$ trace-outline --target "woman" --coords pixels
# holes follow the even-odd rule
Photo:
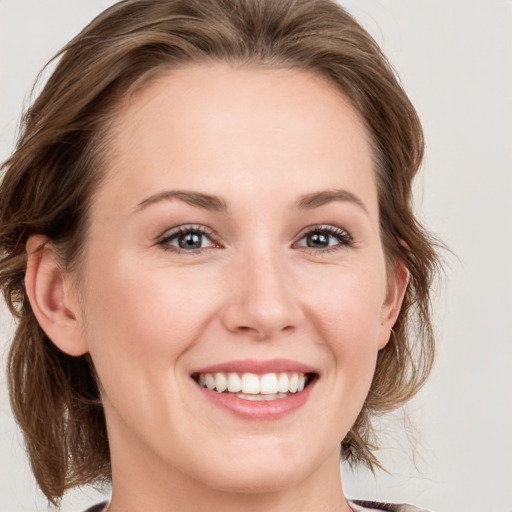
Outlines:
[[[411,211],[411,183],[423,156],[422,130],[417,115],[376,43],[344,10],[329,0],[128,0],[110,7],[64,48],[57,68],[27,115],[17,150],[6,163],[0,198],[1,282],[8,303],[19,322],[8,360],[13,410],[24,434],[34,474],[45,495],[54,503],[72,486],[112,481],[112,500],[96,510],[120,511],[225,510],[412,510],[408,507],[348,502],[339,475],[339,452],[349,463],[378,467],[371,422],[375,416],[400,406],[416,393],[429,373],[434,355],[428,293],[437,262],[433,245]]]

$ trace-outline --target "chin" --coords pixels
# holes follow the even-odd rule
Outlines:
[[[294,487],[304,480],[305,476],[294,468],[290,470],[286,468],[275,468],[269,467],[265,468],[247,468],[242,471],[236,471],[231,470],[228,474],[218,474],[211,480],[210,487],[214,488],[220,491],[242,494],[269,494],[286,490]]]
[[[221,461],[211,458],[201,467],[206,470],[203,481],[210,487],[220,491],[244,494],[265,494],[277,492],[292,488],[307,479],[309,475],[313,474],[319,465],[309,457],[305,457],[300,449],[296,449],[291,453],[287,450],[281,450],[270,443],[266,449],[230,451],[235,455],[222,457]]]

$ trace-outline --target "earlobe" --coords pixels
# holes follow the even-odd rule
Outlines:
[[[391,335],[392,329],[400,313],[407,288],[409,281],[409,272],[403,261],[396,260],[394,272],[388,283],[387,294],[386,299],[383,305],[381,315],[381,325],[378,343],[379,350],[385,347],[389,340]]]
[[[27,296],[34,314],[39,324],[46,334],[59,349],[71,356],[79,356],[85,354],[88,350],[80,320],[80,310],[76,291],[70,275],[62,270],[53,244],[45,237],[41,235],[32,235],[26,243],[27,259],[27,267],[25,277],[25,287]]]

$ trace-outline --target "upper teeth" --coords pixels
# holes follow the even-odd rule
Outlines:
[[[306,382],[306,377],[304,373],[295,372],[287,373],[270,373],[259,375],[252,373],[244,373],[240,375],[236,373],[228,373],[219,372],[213,373],[199,374],[198,383],[203,387],[220,392],[228,391],[233,393],[256,394],[262,394],[269,395],[279,393],[295,393],[303,390]]]

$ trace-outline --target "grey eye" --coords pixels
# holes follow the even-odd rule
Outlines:
[[[313,248],[324,248],[330,246],[335,245],[340,242],[332,235],[327,233],[321,232],[314,232],[309,234],[305,237],[307,246]]]
[[[176,237],[177,244],[180,248],[185,249],[197,249],[202,247],[203,239],[206,238],[203,234],[197,233],[186,233],[188,234],[183,234]]]
[[[324,249],[334,249],[352,245],[352,240],[349,234],[343,229],[333,226],[319,226],[311,229],[302,236],[295,246],[321,250]]]
[[[208,234],[197,228],[191,228],[183,227],[173,232],[169,233],[161,240],[160,245],[171,249],[187,251],[192,251],[215,246],[215,245]]]

